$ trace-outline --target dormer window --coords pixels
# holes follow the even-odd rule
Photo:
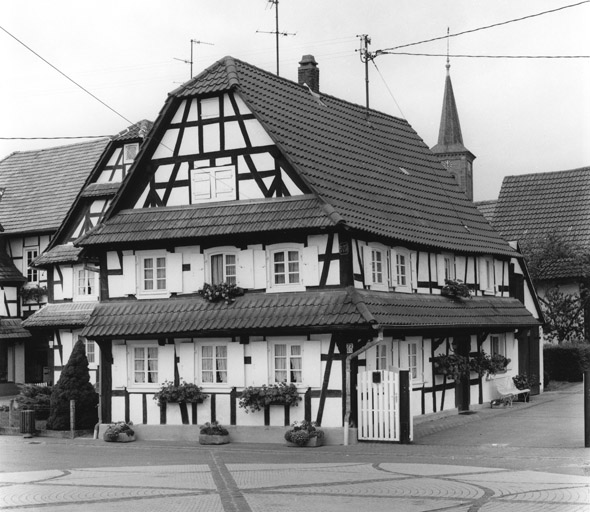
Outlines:
[[[389,269],[388,248],[381,244],[375,243],[371,243],[363,247],[364,269],[365,284],[373,290],[389,291]]]
[[[125,164],[131,164],[136,157],[139,150],[139,143],[134,143],[132,144],[125,144],[123,148],[123,160]]]
[[[235,167],[231,166],[224,166],[222,167],[200,168],[192,169],[190,182],[191,190],[191,203],[196,204],[206,202],[236,200]]]
[[[237,256],[235,253],[231,254],[227,253],[223,253],[219,254],[213,254],[210,258],[211,280],[211,284],[216,285],[224,282],[230,284],[236,284],[237,275],[236,271],[237,267]]]

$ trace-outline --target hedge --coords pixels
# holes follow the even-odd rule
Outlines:
[[[545,374],[552,380],[556,381],[579,382],[583,380],[583,371],[590,369],[590,344],[586,343],[578,342],[576,343],[564,343],[557,345],[547,344],[544,346],[543,353]]]

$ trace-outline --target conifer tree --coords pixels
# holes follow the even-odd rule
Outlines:
[[[46,425],[48,430],[70,430],[70,400],[75,400],[75,421],[76,429],[93,429],[98,420],[98,413],[97,409],[98,395],[90,381],[84,341],[79,338],[74,347],[69,359],[52,391],[50,402],[50,415]]]

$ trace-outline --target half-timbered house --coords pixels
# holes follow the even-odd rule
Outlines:
[[[124,420],[150,425],[196,424],[211,420],[238,427],[278,427],[306,418],[337,429],[347,424],[363,426],[361,439],[400,439],[396,390],[381,395],[391,407],[386,432],[366,426],[379,416],[367,412],[362,386],[388,382],[401,369],[411,376],[410,404],[414,416],[451,408],[467,409],[492,397],[492,384],[475,376],[459,385],[434,374],[433,357],[454,351],[467,354],[496,347],[512,360],[508,375],[518,373],[519,333],[538,327],[533,291],[525,288],[523,302],[515,298],[513,277],[521,272],[521,257],[489,225],[406,121],[319,92],[318,64],[308,55],[300,63],[298,84],[227,56],[169,95],[149,135],[102,221],[74,242],[99,269],[99,300],[80,333],[100,346],[101,421]],[[302,399],[299,407],[270,406],[253,415],[238,406],[242,389],[281,382],[295,384]],[[165,382],[196,382],[209,396],[184,415],[176,404],[158,406],[153,396]],[[206,286],[235,284],[245,291],[233,301],[210,302],[199,293]],[[440,294],[446,279],[462,279],[474,290],[472,299],[454,300]],[[65,298],[64,281],[53,274],[54,299]]]
[[[143,141],[152,126],[150,121],[143,120],[127,128],[99,146],[100,153],[88,155],[92,160],[82,183],[78,183],[77,195],[71,198],[63,220],[40,256],[36,257],[32,263],[33,272],[43,272],[47,286],[47,305],[24,321],[24,327],[38,336],[48,340],[52,358],[50,382],[57,382],[63,367],[67,361],[82,329],[99,299],[98,260],[83,258],[82,249],[74,246],[73,242],[98,224],[107,210],[115,194],[129,171]],[[99,350],[94,341],[86,339],[86,353],[89,363],[91,381],[95,383],[99,360]]]

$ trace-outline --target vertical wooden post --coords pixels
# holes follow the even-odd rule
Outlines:
[[[75,435],[75,429],[76,425],[75,420],[75,400],[70,400],[70,424],[71,438],[74,439]]]
[[[584,420],[585,430],[584,428],[585,436],[585,447],[590,449],[590,370],[586,370],[584,373]]]
[[[400,418],[400,444],[410,444],[412,440],[411,437],[411,425],[412,419],[410,402],[411,400],[410,375],[409,370],[400,370],[399,374],[400,384],[399,416]]]

